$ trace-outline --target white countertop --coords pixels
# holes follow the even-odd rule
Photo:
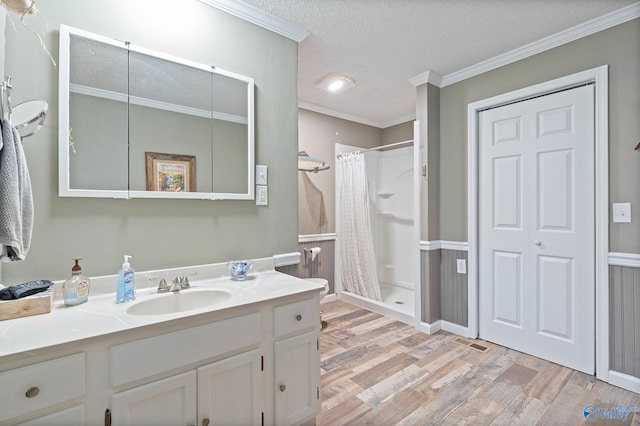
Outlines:
[[[0,321],[0,357],[99,336],[157,324],[168,321],[275,299],[307,292],[321,291],[323,287],[301,279],[275,271],[268,259],[255,262],[254,270],[245,281],[234,281],[229,278],[226,264],[218,264],[136,273],[136,301],[120,304],[115,304],[115,290],[116,276],[92,278],[90,295],[87,303],[67,308],[59,296],[61,283],[55,283],[57,295],[51,313],[2,321]],[[205,289],[221,289],[231,293],[232,297],[214,305],[177,313],[154,315],[132,315],[127,313],[127,309],[137,302],[159,297],[172,297],[171,293],[158,294],[156,290],[157,283],[149,285],[149,277],[169,277],[168,283],[174,277],[197,271],[198,276],[190,277],[191,287],[181,292],[195,292]]]

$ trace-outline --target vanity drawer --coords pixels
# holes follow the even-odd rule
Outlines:
[[[76,354],[0,373],[0,400],[2,408],[0,412],[0,422],[29,412],[41,409],[85,395],[85,353]]]
[[[259,312],[219,321],[204,325],[110,347],[112,385],[117,386],[155,375],[190,364],[245,348],[254,347],[260,344],[262,338],[261,331],[261,315]]]
[[[319,308],[317,298],[308,299],[280,306],[274,308],[274,333],[275,337],[280,337],[292,333],[315,327],[319,322]]]

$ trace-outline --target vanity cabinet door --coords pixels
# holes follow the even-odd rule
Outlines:
[[[115,394],[111,398],[112,424],[116,426],[129,425],[133,426],[144,425],[190,425],[195,424],[196,405],[197,401],[196,390],[196,371],[191,371]]]
[[[261,356],[259,350],[253,350],[198,368],[198,424],[225,425],[260,425],[262,420],[261,395]],[[210,423],[205,420],[209,419]]]
[[[80,405],[72,408],[60,411],[19,424],[19,426],[57,426],[80,425],[85,424],[85,419],[84,406]]]
[[[275,402],[276,424],[281,425],[289,425],[298,423],[317,414],[320,405],[319,396],[320,371],[319,364],[318,332],[312,332],[275,342]]]

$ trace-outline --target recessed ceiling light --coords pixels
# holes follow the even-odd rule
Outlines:
[[[343,92],[356,84],[355,80],[348,77],[332,73],[326,76],[319,81],[316,85],[316,87],[324,91],[335,93]]]

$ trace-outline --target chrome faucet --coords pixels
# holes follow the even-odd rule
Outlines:
[[[158,288],[157,289],[158,293],[171,292],[177,292],[181,290],[190,288],[189,278],[187,277],[197,275],[197,273],[192,273],[190,274],[186,274],[182,276],[175,277],[172,281],[171,285],[168,284],[165,278],[160,279]]]

